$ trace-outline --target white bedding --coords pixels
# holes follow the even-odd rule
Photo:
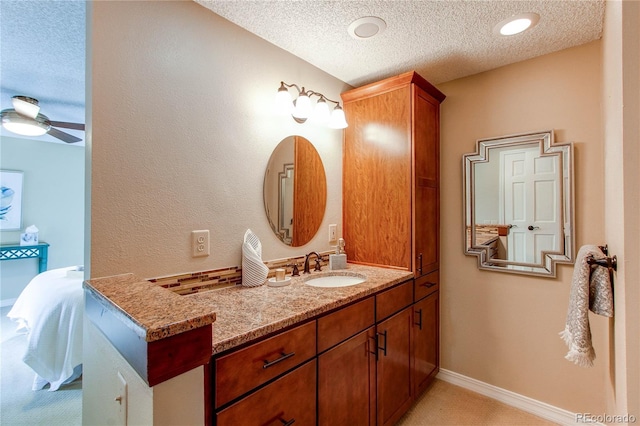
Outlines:
[[[63,383],[72,381],[80,375],[82,360],[82,325],[84,309],[84,298],[82,286],[83,278],[81,272],[75,272],[76,266],[45,271],[34,277],[22,292],[7,316],[18,323],[18,331],[26,331],[28,343],[23,361],[33,369],[36,374],[32,390],[40,390],[49,382],[51,391],[57,390]]]

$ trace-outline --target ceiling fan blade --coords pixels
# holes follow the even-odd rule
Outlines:
[[[56,121],[52,121],[50,120],[51,125],[55,127],[59,127],[77,130],[81,130],[84,131],[85,129],[85,124],[77,123],[64,122]]]
[[[82,141],[82,139],[64,132],[54,128],[55,127],[51,127],[47,133],[50,135],[67,143],[73,143],[77,142]]]

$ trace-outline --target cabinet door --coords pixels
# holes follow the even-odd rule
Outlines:
[[[377,95],[345,103],[344,110],[349,119],[349,126],[345,130],[343,173],[343,231],[348,259],[353,262],[394,266],[411,269],[411,132],[410,85]]]
[[[439,292],[436,292],[414,304],[413,309],[413,314],[414,318],[413,323],[413,376],[415,387],[414,393],[416,397],[424,391],[437,371],[439,364],[439,305],[438,300]]]
[[[318,424],[330,426],[341,425],[354,425],[371,426],[375,425],[375,371],[376,367],[375,356],[375,331],[373,327],[351,338],[318,357]]]
[[[277,426],[294,424],[299,425],[315,425],[316,419],[316,361],[312,360],[259,390],[242,399],[236,403],[220,411],[216,417],[216,426],[264,426],[268,425]]]
[[[439,196],[439,103],[414,84],[414,106],[413,139],[415,160],[414,167],[414,180],[415,196],[413,221],[414,231],[414,242],[413,246],[414,254],[414,265],[413,270],[417,278],[438,268]]]
[[[411,361],[411,336],[412,308],[411,306],[377,325],[378,347],[377,378],[377,425],[394,425],[412,404]]]

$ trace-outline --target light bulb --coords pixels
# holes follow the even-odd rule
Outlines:
[[[493,34],[501,36],[510,36],[518,34],[535,26],[539,22],[540,16],[536,13],[528,12],[518,14],[503,20],[493,27]]]
[[[312,120],[317,123],[322,124],[327,124],[330,119],[330,114],[329,107],[327,103],[324,98],[320,98],[317,102],[313,113]]]
[[[343,109],[338,104],[331,113],[331,117],[328,125],[330,128],[339,129],[343,129],[348,127]]]
[[[14,111],[8,110],[4,110],[1,115],[2,117],[2,126],[7,130],[13,133],[25,136],[40,136],[45,134],[50,128],[50,126],[46,120],[46,117],[41,114],[38,115],[38,121],[24,116]]]
[[[514,35],[524,31],[531,25],[531,20],[526,18],[517,19],[506,24],[499,30],[502,35]]]
[[[282,83],[276,95],[275,106],[278,113],[285,115],[287,115],[291,113],[293,106],[291,95],[286,87]]]
[[[302,91],[300,95],[294,102],[295,107],[292,112],[293,116],[300,119],[307,119],[311,115],[312,109],[311,103],[310,99],[306,93],[306,92]]]

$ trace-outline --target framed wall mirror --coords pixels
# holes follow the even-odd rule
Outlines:
[[[573,145],[569,143],[555,143],[552,130],[477,140],[476,152],[463,155],[463,192],[465,209],[464,244],[466,255],[477,256],[479,269],[551,277],[556,277],[556,263],[574,263],[575,245],[573,184]]]
[[[270,158],[265,174],[263,192],[265,211],[271,228],[274,233],[284,244],[294,247],[302,246],[308,243],[316,234],[320,227],[325,212],[327,193],[326,175],[320,156],[312,144],[305,138],[296,135],[287,137],[280,142],[274,150]]]

